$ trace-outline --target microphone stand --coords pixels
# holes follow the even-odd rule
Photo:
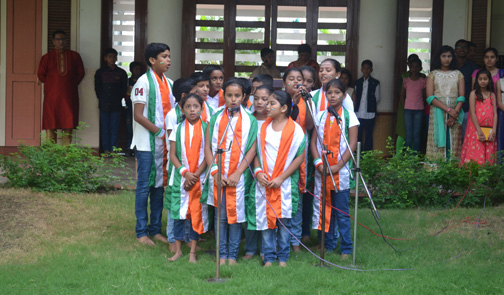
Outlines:
[[[229,149],[225,150],[221,147],[222,142],[227,135],[227,131],[231,123],[231,118],[229,118],[229,114],[225,114],[228,116],[228,123],[223,133],[216,150],[213,156],[212,162],[213,164],[217,156],[218,169],[217,174],[217,196],[216,233],[215,235],[216,239],[216,277],[207,280],[210,282],[223,282],[227,280],[220,278],[220,226],[221,206],[222,170],[222,154],[227,151],[231,150],[232,141],[230,142]],[[208,178],[212,169],[208,169],[204,179],[203,184],[204,185]],[[232,117],[236,110],[230,109],[228,110]]]
[[[320,135],[318,126],[315,122],[314,112],[312,108],[312,103],[311,96],[308,92],[303,94],[304,90],[301,94],[303,98],[306,98],[308,108],[312,117],[316,131],[318,141],[322,148],[321,152],[321,156],[323,159],[323,168],[322,179],[321,179],[323,187],[321,202],[323,204],[321,213],[322,221],[321,229],[322,229],[321,237],[321,241],[320,256],[322,259],[320,262],[320,266],[325,266],[323,261],[325,254],[325,226],[326,206],[327,200],[326,202],[327,195],[326,184],[327,172],[328,170],[334,188],[337,189],[331,169],[327,158],[327,154],[333,153],[327,149],[327,145],[323,145],[323,140]]]

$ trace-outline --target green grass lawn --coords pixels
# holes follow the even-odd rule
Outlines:
[[[306,251],[299,254],[292,254],[286,268],[279,267],[277,263],[270,268],[263,268],[259,257],[248,261],[238,260],[239,265],[221,267],[221,276],[228,280],[223,283],[210,283],[206,280],[215,276],[215,256],[202,251],[198,253],[198,265],[187,263],[189,249],[183,246],[184,256],[176,262],[170,262],[166,259],[171,256],[167,246],[159,243],[153,248],[139,244],[135,239],[134,192],[77,195],[35,193],[28,190],[0,189],[0,294],[392,294],[504,294],[504,229],[504,207],[487,207],[483,212],[481,224],[473,240],[475,224],[459,222],[470,215],[475,222],[482,208],[462,208],[434,216],[438,210],[431,209],[403,210],[380,210],[382,227],[386,235],[399,238],[416,238],[416,241],[389,241],[398,249],[413,248],[401,253],[396,252],[380,238],[361,227],[358,231],[357,267],[368,270],[375,269],[379,271],[364,272],[318,267],[318,260]],[[368,209],[360,209],[358,220],[378,233],[378,229]],[[348,267],[352,260],[341,261],[338,254],[326,254],[327,260]],[[213,248],[214,238],[208,234],[203,236],[207,241],[200,245],[204,251]],[[436,237],[427,238],[449,224],[454,226]],[[407,271],[380,271],[388,268],[407,268]],[[311,248],[316,244],[316,233],[312,232]],[[461,252],[461,257],[451,260]]]

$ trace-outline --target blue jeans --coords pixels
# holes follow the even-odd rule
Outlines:
[[[337,210],[332,209],[331,212],[331,216],[329,230],[325,235],[325,241],[324,239],[325,249],[328,251],[333,251],[336,249],[338,240],[340,236],[340,235],[337,223],[337,219],[336,214]],[[334,199],[331,195],[331,204],[332,206],[337,208],[334,204]],[[317,237],[318,235],[318,237],[319,242],[321,239],[321,231],[318,231]]]
[[[290,246],[289,244],[291,236],[287,229],[282,226],[277,219],[277,229],[269,229],[261,231],[262,237],[262,250],[264,254],[264,262],[266,263],[270,262],[271,263],[275,261],[277,257],[280,262],[287,262],[289,258],[290,250]],[[287,218],[281,218],[282,223],[288,228],[292,227],[291,226],[291,219]],[[277,240],[278,242],[278,251],[276,251],[277,247]],[[276,232],[278,232],[278,237],[276,237]]]
[[[303,197],[303,206],[304,210],[302,212],[302,236],[310,236],[311,224],[312,220],[313,208],[313,197],[310,193],[305,193]]]
[[[411,110],[405,109],[404,112],[405,127],[406,135],[406,146],[415,151],[420,151],[420,145],[421,133],[422,121],[424,114],[424,110]]]
[[[241,238],[241,223],[229,224],[227,219],[226,200],[226,190],[224,187],[222,195],[221,209],[220,224],[220,259],[228,259],[237,260],[238,256],[239,246]],[[215,218],[217,215],[216,211]],[[229,244],[228,241],[228,236],[229,238]],[[216,207],[215,211],[218,209]]]
[[[290,222],[290,226],[289,228],[294,236],[291,237],[291,245],[294,246],[299,246],[299,242],[293,237],[297,237],[300,241],[301,239],[302,228],[303,206],[303,195],[301,194],[300,193],[298,205],[298,209],[296,215],[292,217]]]
[[[106,152],[112,152],[114,147],[118,147],[118,132],[120,120],[120,111],[116,112],[108,112],[100,111],[100,129],[103,151]]]
[[[258,246],[259,231],[245,229],[245,245],[244,250],[245,248],[245,254],[253,256],[253,255],[257,254]]]
[[[167,238],[169,243],[173,243],[175,242],[174,233],[174,221],[170,216],[170,212],[168,209],[167,214],[167,221],[166,232]]]
[[[372,119],[364,119],[360,118],[358,119],[360,123],[359,127],[358,128],[358,141],[362,143],[363,133],[365,133],[365,142],[363,143],[363,147],[362,151],[366,151],[373,150],[373,137],[374,125],[376,117]]]
[[[200,235],[193,230],[192,225],[190,220],[174,219],[174,235],[175,233],[174,239],[178,241],[187,241],[186,236],[187,234],[189,237],[189,241],[193,240],[197,241],[200,239]],[[186,225],[189,224],[189,228],[190,229],[186,230]]]
[[[137,219],[136,224],[136,236],[139,238],[148,235],[154,236],[161,232],[161,224],[163,205],[164,188],[162,187],[157,188],[149,186],[149,176],[153,159],[152,152],[138,151],[136,155],[137,161],[137,184],[135,198],[135,214]],[[150,224],[147,226],[149,219],[148,217],[147,206],[150,195]]]
[[[349,216],[337,210],[333,210],[330,211],[335,213],[335,218],[331,213],[331,224],[329,232],[331,233],[331,226],[333,229],[333,233],[335,229],[336,231],[335,224],[339,230],[340,235],[341,239],[340,244],[340,248],[341,254],[351,254],[353,250],[353,243],[351,239],[351,220]],[[332,206],[339,209],[348,214],[349,214],[349,190],[345,190],[336,192],[331,189],[331,198]],[[336,223],[333,224],[333,219],[336,219]]]

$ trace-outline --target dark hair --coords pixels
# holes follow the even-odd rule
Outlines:
[[[195,84],[196,84],[202,81],[210,81],[210,79],[208,75],[202,72],[195,72],[190,75],[190,78],[194,80]]]
[[[458,69],[458,65],[454,50],[451,46],[450,46],[445,45],[440,48],[437,51],[434,56],[432,60],[432,66],[431,70],[434,70],[441,69],[441,60],[440,58],[443,53],[450,52],[452,55],[452,61],[450,65],[449,64],[449,69],[454,70]]]
[[[134,61],[129,64],[129,68],[130,72],[136,67],[142,67],[142,63],[135,61]]]
[[[264,85],[268,85],[273,86],[273,80],[272,76],[271,76],[267,74],[259,74],[252,79],[252,83],[256,82],[260,82]]]
[[[261,85],[256,88],[256,93],[258,89],[259,90],[267,90],[269,96],[270,95],[274,92],[274,88],[273,87],[269,85],[264,84],[262,85]]]
[[[373,62],[371,60],[367,59],[363,61],[362,60],[361,67],[364,67],[364,65],[368,65],[372,70],[373,66]]]
[[[477,46],[474,42],[468,41],[467,40],[468,47],[473,47],[477,48]]]
[[[422,61],[419,59],[414,59],[410,61],[408,65],[409,65],[410,68],[413,63],[418,63],[422,69]]]
[[[287,69],[283,76],[283,80],[285,83],[288,76],[291,72],[299,72],[303,78],[304,81],[304,76],[300,68],[289,68],[291,69]]]
[[[312,51],[310,46],[307,44],[302,44],[300,45],[299,45],[297,49],[298,53],[299,54],[303,53],[307,53],[311,56]]]
[[[283,107],[285,104],[287,107],[286,117],[289,117],[291,114],[292,99],[290,95],[287,92],[279,90],[277,90],[270,94],[272,95],[269,96],[273,96],[274,99],[278,101],[281,107]]]
[[[243,83],[240,79],[235,77],[232,77],[225,81],[222,87],[225,95],[226,89],[226,88],[232,85],[234,85],[238,86],[242,89],[242,93],[245,94],[245,89]]]
[[[344,74],[348,76],[349,80],[348,84],[349,88],[352,84],[353,86],[353,78],[351,72],[347,69],[342,69],[341,74],[342,75]],[[341,79],[341,76],[340,77]]]
[[[414,54],[409,55],[407,59],[407,63],[409,63],[414,60],[418,59],[419,61],[419,57],[418,55],[413,53]]]
[[[167,50],[170,51],[170,47],[166,44],[162,43],[151,43],[149,44],[148,44],[145,50],[145,58],[147,65],[152,66],[152,65],[149,60],[151,57],[157,60],[157,56],[161,53]]]
[[[307,71],[311,73],[312,75],[312,77],[314,81],[314,85],[317,85],[317,73],[316,73],[314,68],[310,66],[303,66],[299,68],[302,71],[300,72],[304,71]],[[304,78],[304,73],[303,76]]]
[[[177,103],[179,103],[182,97],[182,94],[189,94],[192,89],[196,86],[196,82],[193,79],[189,78],[181,78],[176,80],[173,84],[173,94]]]
[[[262,50],[261,48],[260,54],[261,58],[263,58],[267,55],[271,53],[275,53],[274,52],[272,49],[268,48],[263,48]]]
[[[104,52],[103,57],[106,57],[107,55],[112,53],[112,54],[116,55],[116,58],[118,54],[117,50],[116,50],[113,48],[107,48]]]
[[[494,86],[492,76],[490,72],[486,69],[482,69],[477,72],[474,85],[473,84],[474,91],[475,89],[476,98],[479,102],[484,100],[483,96],[481,92],[481,87],[480,87],[478,82],[478,78],[480,75],[484,75],[486,74],[489,80],[486,89],[487,90],[492,93],[494,90]]]
[[[461,43],[466,43],[468,46],[468,41],[464,39],[460,39],[456,41],[455,46],[456,48],[458,44]]]
[[[181,111],[183,108],[188,99],[193,98],[197,100],[201,107],[203,107],[203,99],[198,95],[194,93],[189,93],[181,99],[179,103]],[[182,114],[179,123],[184,121],[186,118],[184,113],[182,111]]]
[[[496,48],[490,47],[484,50],[486,51],[483,52],[483,56],[487,54],[485,53],[492,52],[495,54],[496,58],[498,58],[498,52]]]
[[[236,78],[241,82],[243,86],[243,90],[246,96],[245,99],[249,99],[248,98],[250,95],[252,90],[252,86],[249,80],[250,79],[242,78],[244,77],[242,77]]]
[[[53,32],[52,35],[52,39],[56,39],[55,38],[57,34],[61,34],[65,36],[66,36],[66,33],[62,30],[57,30]]]
[[[334,67],[336,72],[341,72],[341,66],[340,62],[336,60],[331,58],[328,58],[324,60],[321,63],[321,64],[325,62],[330,62],[333,66]]]
[[[203,73],[208,75],[210,77],[212,72],[216,70],[221,71],[224,75],[224,70],[222,66],[218,65],[208,65],[203,69]]]
[[[326,85],[324,90],[325,90],[326,93],[330,87],[335,87],[339,89],[344,93],[346,92],[346,87],[344,83],[344,82],[339,79],[331,79]]]

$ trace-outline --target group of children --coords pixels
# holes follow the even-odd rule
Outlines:
[[[334,250],[340,233],[342,258],[352,253],[348,208],[350,181],[349,158],[356,145],[359,122],[353,110],[352,100],[346,92],[347,86],[339,79],[342,67],[336,60],[328,59],[323,62],[318,76],[312,67],[291,68],[283,76],[284,91],[273,91],[271,75],[257,74],[251,83],[246,79],[233,77],[225,80],[223,67],[212,65],[186,79],[182,78],[173,83],[163,75],[170,67],[170,52],[167,44],[151,43],[146,48],[145,57],[150,69],[138,79],[130,93],[134,112],[132,148],[136,147],[138,174],[135,209],[137,219],[136,234],[139,242],[150,245],[155,245],[149,237],[168,243],[174,254],[169,260],[174,261],[182,257],[181,246],[184,241],[189,242],[190,249],[189,262],[196,262],[197,242],[202,234],[212,228],[212,215],[217,217],[217,172],[221,171],[221,204],[220,221],[220,264],[236,264],[243,224],[246,224],[246,259],[257,253],[258,239],[261,234],[261,252],[265,266],[270,266],[277,259],[283,267],[288,260],[291,244],[298,251],[302,234],[310,236],[301,228],[309,226],[327,234],[327,250]],[[328,156],[329,168],[334,176],[335,187],[330,179],[322,179],[322,145],[327,145],[332,154]],[[327,217],[326,228],[322,229],[320,212],[323,205],[321,189],[323,181],[327,181]],[[161,233],[161,213],[164,206],[169,212],[167,228],[168,241]],[[218,148],[223,149],[221,170],[213,159]],[[147,205],[150,197],[150,223],[148,226]],[[322,84],[321,89],[311,89],[318,81]],[[327,111],[328,107],[334,108],[338,117]],[[346,145],[344,137],[348,139],[350,146]],[[312,203],[303,202],[303,196]],[[205,183],[206,172],[210,174]]]

